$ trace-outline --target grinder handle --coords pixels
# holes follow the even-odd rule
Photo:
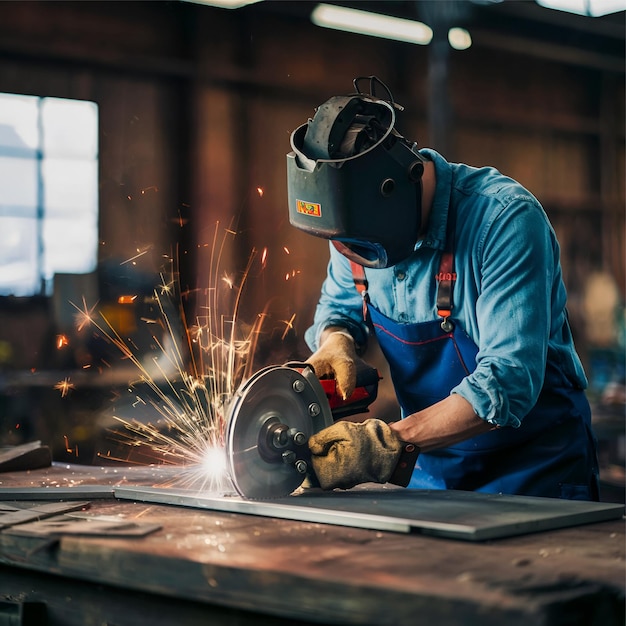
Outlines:
[[[353,415],[368,412],[368,407],[377,399],[378,381],[382,378],[377,369],[371,366],[358,358],[357,365],[355,389],[345,401],[338,392],[336,381],[331,378],[321,378],[320,382],[329,404],[334,421]],[[284,366],[299,369],[307,367],[314,371],[313,366],[308,362],[288,361]]]
[[[328,400],[333,418],[336,421],[351,415],[368,412],[368,407],[377,399],[378,383],[381,377],[377,369],[372,367],[363,361],[358,360],[357,364],[356,381],[355,389],[349,397],[344,400],[337,391],[337,385],[335,380],[323,378],[320,382]]]

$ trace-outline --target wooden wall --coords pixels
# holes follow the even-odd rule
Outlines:
[[[350,91],[354,76],[376,74],[390,85],[397,100],[406,107],[400,130],[429,147],[428,48],[321,30],[308,22],[302,3],[287,3],[300,10],[278,12],[255,5],[236,12],[176,2],[0,2],[0,91],[96,100],[100,108],[100,260],[115,265],[138,254],[137,271],[156,272],[174,256],[180,264],[182,289],[190,294],[189,303],[197,308],[217,276],[230,275],[237,284],[250,257],[254,254],[241,314],[250,319],[263,310],[269,313],[261,358],[273,362],[305,352],[302,336],[311,319],[327,260],[326,242],[305,236],[289,226],[287,218],[285,161],[291,131],[313,114],[313,108],[330,96]],[[575,329],[582,324],[579,301],[586,275],[592,269],[608,270],[624,289],[624,72],[477,45],[466,51],[449,54],[450,136],[447,158],[476,165],[491,164],[525,184],[544,204],[560,237]],[[13,366],[45,368],[39,345],[25,341]],[[0,307],[0,339],[10,337],[16,313],[31,305],[13,303],[13,308]],[[216,235],[227,244],[217,272],[210,255]],[[42,325],[51,324],[45,312],[37,317]],[[283,334],[288,320],[293,320],[294,331]]]

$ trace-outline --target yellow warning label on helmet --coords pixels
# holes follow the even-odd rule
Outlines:
[[[296,208],[297,212],[303,214],[317,217],[321,217],[321,204],[299,200],[296,200]]]

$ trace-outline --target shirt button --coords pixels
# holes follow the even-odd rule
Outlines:
[[[405,279],[406,275],[406,273],[402,271],[397,271],[396,274],[396,278],[398,281],[402,281]]]

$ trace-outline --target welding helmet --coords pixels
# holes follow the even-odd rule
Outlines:
[[[314,117],[293,131],[290,141],[292,150],[287,156],[289,218],[292,225],[312,235],[332,240],[336,248],[349,259],[368,268],[383,268],[392,266],[409,257],[413,253],[421,226],[421,182],[424,158],[417,150],[417,146],[400,135],[395,128],[397,111],[402,109],[393,99],[387,87],[374,76],[354,79],[356,93],[331,98],[317,108]],[[363,93],[359,88],[359,81],[370,80],[370,94]],[[375,96],[376,85],[384,87],[386,99]]]

